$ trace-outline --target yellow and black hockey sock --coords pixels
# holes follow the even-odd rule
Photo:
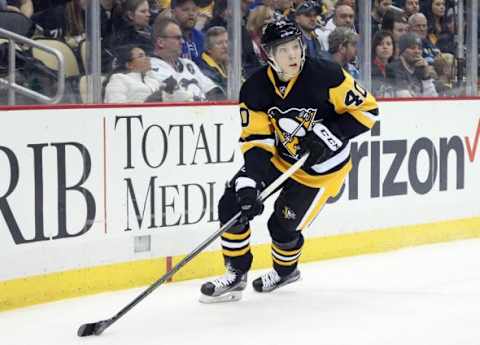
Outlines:
[[[250,227],[246,226],[245,228],[237,232],[233,233],[227,232],[221,235],[221,240],[222,250],[226,266],[229,265],[233,268],[242,272],[246,272],[250,269],[253,258],[250,249],[250,238],[251,232]]]
[[[273,266],[274,268],[280,276],[285,276],[289,274],[295,270],[298,264],[299,258],[300,258],[303,244],[304,243],[303,236],[300,236],[297,241],[286,243],[281,243],[274,241],[272,243],[272,254]]]

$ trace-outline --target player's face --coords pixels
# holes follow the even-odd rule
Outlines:
[[[273,57],[276,62],[283,73],[283,79],[288,80],[299,74],[301,66],[302,53],[302,47],[300,43],[299,38],[279,45],[273,49]]]

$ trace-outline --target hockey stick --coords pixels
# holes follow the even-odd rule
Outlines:
[[[232,226],[233,226],[242,213],[238,212],[226,223],[199,245],[189,254],[184,258],[169,271],[157,280],[126,306],[110,319],[84,324],[78,329],[77,334],[80,337],[84,337],[94,335],[100,335],[106,329],[118,320],[162,284],[167,281],[178,271],[195,257]],[[310,153],[306,153],[294,164],[261,192],[258,198],[263,202],[295,172],[301,167],[308,157]]]

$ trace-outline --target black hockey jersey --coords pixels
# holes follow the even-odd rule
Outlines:
[[[338,170],[351,170],[350,149],[350,139],[370,129],[378,119],[378,110],[376,101],[373,96],[364,89],[346,72],[338,64],[324,60],[311,60],[307,58],[300,74],[286,83],[280,81],[271,67],[265,67],[253,74],[243,85],[240,92],[240,112],[242,124],[242,131],[240,139],[241,149],[244,155],[247,174],[258,181],[269,159],[275,167],[283,173],[299,158],[300,138],[310,131],[315,123],[320,122],[343,140],[343,145],[334,156],[323,162],[318,162],[309,167],[303,167],[291,177],[298,182],[311,187],[320,187],[325,179]]]

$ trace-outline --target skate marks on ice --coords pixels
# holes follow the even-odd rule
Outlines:
[[[95,320],[108,319],[144,289],[102,294],[0,313],[0,343],[8,345],[86,344],[125,345],[137,344],[142,345],[169,345],[225,343],[229,345],[244,344],[311,344],[314,338],[316,343],[332,345],[354,344],[358,345],[395,344],[480,345],[480,334],[477,330],[480,317],[480,239],[413,248],[389,253],[341,259],[301,265],[302,280],[283,287],[271,293],[254,293],[251,283],[262,271],[250,272],[248,288],[243,293],[243,299],[237,302],[204,305],[198,302],[200,285],[204,280],[175,283],[162,286],[121,320],[97,337],[77,338],[76,331],[81,324]]]

